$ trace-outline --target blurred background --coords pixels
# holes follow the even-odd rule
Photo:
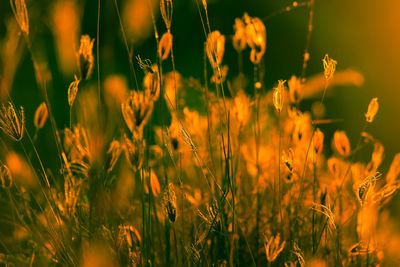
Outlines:
[[[364,123],[364,114],[371,97],[378,97],[381,108],[375,121],[367,130],[383,143],[387,151],[383,168],[387,168],[396,152],[400,151],[400,102],[400,1],[392,0],[375,1],[371,0],[339,0],[333,1],[315,0],[314,28],[310,44],[310,61],[307,76],[322,73],[322,57],[327,53],[338,62],[337,70],[352,68],[363,73],[365,80],[363,87],[337,87],[330,91],[325,102],[327,110],[326,117],[344,119],[340,123],[324,126],[329,138],[335,128],[346,130],[354,146]],[[67,88],[77,70],[71,61],[77,48],[80,34],[87,34],[96,39],[97,23],[97,1],[81,1],[63,0],[53,1],[27,0],[33,49],[49,78],[48,86],[58,126],[62,128],[68,124]],[[304,50],[306,44],[308,13],[307,7],[298,7],[289,12],[278,12],[291,5],[293,1],[275,0],[208,0],[208,5],[211,28],[229,36],[233,34],[234,19],[245,12],[263,19],[267,28],[267,49],[265,61],[265,88],[272,88],[278,79],[289,79],[291,75],[300,75]],[[100,33],[100,75],[102,79],[111,74],[119,74],[129,77],[129,63],[115,6],[117,4],[128,42],[136,53],[155,62],[156,48],[148,5],[153,5],[159,33],[166,32],[159,13],[158,0],[101,0]],[[176,69],[185,76],[203,80],[203,44],[205,37],[195,0],[175,0],[172,27]],[[15,44],[16,50],[15,55],[6,51],[0,66],[1,78],[12,77],[7,85],[12,89],[12,95],[17,104],[24,105],[29,121],[40,101],[31,60],[21,37]],[[8,1],[3,1],[0,5],[0,38],[4,44],[10,31],[9,21],[14,20]],[[230,66],[230,73],[236,74],[237,56],[228,37],[224,62]],[[95,68],[91,82],[96,86],[97,72]],[[251,64],[245,65],[245,73],[252,74]],[[134,87],[133,81],[127,78],[130,88]],[[171,70],[171,66],[166,65],[165,70]],[[310,104],[306,102],[304,106],[309,108]]]

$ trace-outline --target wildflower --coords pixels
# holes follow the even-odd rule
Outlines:
[[[10,0],[10,4],[15,17],[17,22],[20,27],[21,31],[26,35],[30,34],[29,33],[29,21],[27,9],[25,0]]]
[[[321,154],[323,149],[324,138],[324,134],[321,130],[317,128],[314,134],[313,139],[314,150],[317,155]]]
[[[246,47],[247,41],[246,34],[246,30],[245,25],[242,19],[238,18],[235,19],[234,31],[234,35],[232,39],[234,49],[238,52],[239,52],[243,51]]]
[[[332,59],[326,54],[323,60],[324,74],[326,80],[329,81],[331,80],[335,72],[336,68],[337,61],[336,61]]]
[[[250,17],[246,12],[243,17],[244,22],[246,26],[246,33],[247,43],[251,50],[250,55],[250,59],[253,64],[259,64],[266,50],[266,29],[264,23],[260,19],[255,17]]]
[[[144,92],[136,91],[132,91],[124,103],[121,104],[121,108],[123,117],[127,126],[135,138],[142,136],[143,129],[145,125],[149,119],[153,109],[153,102],[150,96]]]
[[[279,113],[282,111],[284,99],[284,96],[283,96],[285,88],[284,83],[287,81],[283,80],[279,80],[278,83],[277,87],[274,88],[273,99],[273,103],[275,108]]]
[[[70,107],[72,107],[73,103],[75,102],[75,98],[76,98],[79,87],[80,80],[75,76],[75,80],[69,85],[68,92],[68,102]]]
[[[348,138],[345,132],[343,131],[336,131],[334,134],[333,143],[335,148],[340,155],[346,157],[350,154],[350,143]]]
[[[2,188],[9,188],[12,186],[13,182],[12,176],[10,171],[8,167],[5,164],[1,163],[0,164],[0,184]]]
[[[280,235],[281,234],[277,234],[277,235],[268,239],[266,238],[264,245],[265,249],[266,257],[268,262],[274,262],[275,260],[282,251],[284,249],[285,245],[286,242],[284,240],[281,244]]]
[[[161,14],[167,29],[169,32],[171,25],[172,21],[173,9],[173,1],[171,0],[161,0],[160,3],[160,8]]]
[[[208,35],[206,42],[206,52],[211,65],[213,69],[217,69],[221,63],[224,55],[225,47],[225,37],[218,31],[214,31]]]
[[[81,79],[85,79],[86,80],[91,76],[93,69],[94,65],[94,61],[93,50],[94,39],[90,39],[89,35],[82,35],[81,37],[79,50],[77,54],[78,60],[78,67],[80,71],[81,77]]]
[[[171,223],[174,223],[176,219],[177,215],[176,197],[174,187],[172,183],[171,182],[168,186],[168,187],[164,193],[164,197],[163,202],[164,211],[167,217]]]
[[[379,107],[378,98],[373,98],[372,100],[371,98],[370,104],[369,102],[367,113],[365,113],[365,117],[367,122],[370,123],[372,123],[379,109]]]
[[[47,120],[49,113],[48,115],[48,110],[47,106],[43,101],[36,110],[34,118],[34,124],[37,129],[42,129]]]
[[[163,60],[167,59],[171,51],[173,42],[173,35],[169,32],[167,32],[162,35],[162,36],[159,43],[158,52],[159,57]]]
[[[3,103],[0,109],[0,129],[12,139],[15,141],[20,141],[23,137],[25,124],[25,120],[24,111],[23,107],[20,107],[19,111],[15,109],[14,105],[10,101],[6,107]]]

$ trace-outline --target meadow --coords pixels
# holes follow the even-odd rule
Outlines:
[[[314,28],[315,0],[293,1],[265,17],[246,10],[229,23],[231,31],[227,32],[214,28],[211,16],[214,1],[191,0],[201,32],[192,31],[193,37],[175,31],[176,0],[158,0],[92,1],[60,0],[49,3],[21,0],[11,0],[0,3],[8,12],[2,19],[0,42],[0,251],[0,263],[4,266],[304,266],[399,266],[400,226],[389,208],[400,186],[400,153],[395,154],[384,169],[385,145],[370,129],[380,115],[379,91],[368,101],[363,102],[364,112],[358,116],[363,125],[354,142],[341,124],[345,119],[327,112],[330,93],[339,87],[362,87],[366,79],[360,70],[341,67],[341,59],[330,55],[328,50],[319,60],[318,72],[309,75],[310,58],[314,57],[311,42]],[[295,61],[299,68],[298,72],[277,80],[270,86],[266,81],[269,46],[275,46],[268,33],[270,18],[302,11],[306,16],[302,57]],[[190,45],[182,46],[181,39],[198,41],[201,51],[198,62],[191,62],[194,72],[177,68],[179,49],[196,51]],[[96,30],[88,33],[84,30],[88,23]],[[29,80],[23,89],[17,87],[24,80]]]

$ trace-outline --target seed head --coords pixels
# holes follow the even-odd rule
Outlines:
[[[248,46],[251,48],[250,59],[253,64],[259,64],[266,51],[266,29],[264,24],[260,18],[254,17],[250,17],[246,12],[243,17],[243,20],[246,26],[246,37]]]
[[[379,107],[378,98],[374,97],[376,98],[371,99],[370,104],[369,102],[367,113],[365,113],[365,116],[366,120],[368,123],[372,123],[379,109]]]
[[[206,43],[206,52],[211,65],[213,69],[217,69],[217,68],[221,63],[224,55],[225,47],[225,37],[218,31],[214,31],[208,35]]]
[[[93,50],[94,39],[90,39],[90,35],[82,35],[81,38],[80,43],[80,47],[77,55],[78,59],[78,67],[80,71],[81,77],[81,79],[85,79],[86,80],[91,76],[93,69],[94,65],[94,61]]]
[[[13,181],[10,170],[9,169],[5,164],[1,163],[0,164],[0,184],[2,188],[9,188],[12,186],[13,182]]]
[[[273,102],[275,109],[279,112],[281,112],[283,107],[284,98],[283,94],[284,94],[285,87],[284,83],[287,82],[284,80],[279,80],[278,83],[277,87],[274,88],[273,97]]]
[[[135,137],[141,136],[143,129],[151,115],[153,108],[153,102],[151,97],[148,93],[141,91],[132,91],[124,103],[121,104],[121,108],[123,117],[127,126],[131,132]]]
[[[329,81],[331,80],[335,72],[337,63],[338,62],[333,59],[329,58],[328,54],[326,54],[323,59],[323,61],[324,75],[326,80]]]
[[[158,66],[154,64],[152,67],[152,71],[145,74],[143,82],[145,91],[145,94],[150,96],[152,100],[152,101],[156,101],[158,99],[160,92],[160,82],[161,84],[158,68]]]
[[[173,35],[169,32],[167,32],[163,34],[160,40],[158,50],[158,54],[161,59],[164,60],[168,58],[172,48],[173,40]]]
[[[37,129],[42,129],[47,120],[48,116],[49,115],[47,105],[46,106],[45,102],[42,102],[36,110],[35,113],[34,120],[34,124],[36,128]]]
[[[242,19],[238,18],[235,19],[234,31],[234,35],[232,39],[234,49],[238,52],[239,52],[243,51],[246,47],[247,42],[246,31],[245,25]]]
[[[167,29],[169,31],[171,27],[173,11],[173,1],[171,0],[160,0],[160,6],[161,14]]]
[[[74,81],[70,83],[68,90],[68,103],[71,108],[74,103],[78,92],[80,80],[75,76],[75,80]]]
[[[333,143],[335,148],[340,155],[346,157],[350,154],[350,143],[348,138],[345,132],[343,131],[336,131],[334,134]]]
[[[285,242],[284,240],[281,244],[280,235],[281,234],[277,234],[277,235],[272,237],[268,239],[266,238],[264,245],[266,256],[268,262],[274,262],[275,260],[285,247]]]
[[[8,106],[2,105],[0,111],[0,129],[12,139],[15,141],[20,141],[22,138],[24,133],[25,121],[24,111],[23,107],[20,107],[19,111],[15,109],[14,105],[9,101]]]
[[[29,21],[27,9],[25,0],[10,0],[10,4],[15,17],[18,24],[21,30],[25,35],[29,35]]]

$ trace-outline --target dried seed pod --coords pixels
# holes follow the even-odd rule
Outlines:
[[[345,132],[343,131],[336,131],[334,134],[333,143],[336,150],[340,155],[345,157],[349,156],[349,155],[351,151],[350,146],[350,142]]]
[[[171,0],[161,0],[160,3],[160,8],[161,14],[165,24],[168,31],[170,31],[172,21],[173,9],[173,1]]]
[[[23,137],[24,132],[25,128],[25,120],[24,111],[23,107],[20,107],[19,111],[15,109],[14,105],[10,101],[6,107],[3,103],[0,109],[0,129],[12,139],[15,141],[20,141]]]
[[[74,79],[75,79],[74,81],[70,83],[68,90],[68,103],[71,108],[74,103],[78,92],[80,80],[75,76]]]
[[[25,35],[29,35],[29,21],[27,9],[25,0],[10,0],[10,4],[15,17],[18,24],[21,30]]]
[[[92,39],[87,35],[82,35],[81,37],[79,50],[77,54],[78,62],[78,67],[80,71],[81,79],[83,79],[87,80],[91,75],[93,70],[94,64],[93,47],[94,43],[94,39]]]
[[[163,34],[160,40],[158,50],[158,54],[161,59],[164,60],[168,58],[172,48],[173,40],[173,35],[169,32],[167,32]]]
[[[135,138],[142,136],[143,129],[147,122],[153,110],[153,104],[154,104],[150,95],[144,92],[140,91],[132,91],[124,103],[121,104],[121,108],[123,117],[127,126]]]
[[[365,113],[365,116],[366,120],[368,123],[372,123],[379,109],[379,107],[378,98],[374,97],[376,98],[371,99],[370,104],[369,102],[367,113]]]
[[[336,61],[333,59],[329,58],[328,54],[326,54],[323,59],[323,61],[324,75],[326,80],[329,81],[332,79],[336,69],[337,61]]]
[[[224,55],[225,47],[225,37],[218,31],[214,31],[208,35],[206,43],[206,52],[211,65],[213,69],[217,69],[217,68],[221,63]]]
[[[145,94],[150,96],[152,100],[152,101],[156,101],[158,98],[160,94],[160,83],[161,85],[159,70],[158,71],[158,66],[154,64],[152,67],[152,71],[151,72],[147,72],[144,77],[143,83],[145,91]]]
[[[46,106],[45,102],[42,102],[36,110],[35,113],[34,120],[34,124],[36,128],[37,129],[42,129],[47,120],[48,116],[49,115],[47,105]]]
[[[12,176],[10,171],[8,167],[5,164],[1,163],[0,164],[0,184],[2,188],[9,188],[12,186],[13,182]]]
[[[273,102],[275,109],[279,112],[281,112],[283,107],[284,97],[284,93],[285,87],[284,83],[287,81],[283,80],[279,80],[278,83],[277,87],[274,88],[273,98]]]

